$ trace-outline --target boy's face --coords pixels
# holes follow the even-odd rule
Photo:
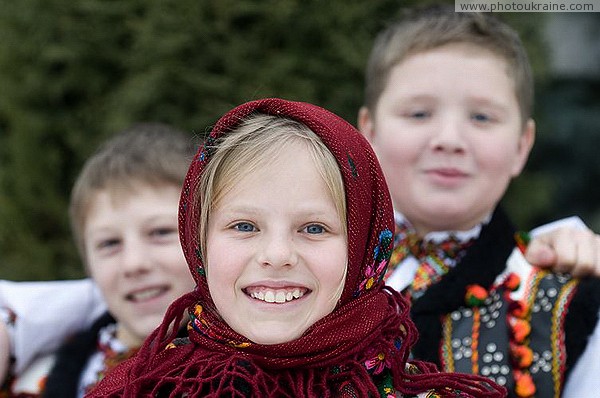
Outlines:
[[[523,128],[513,80],[508,75],[506,62],[482,48],[461,44],[453,44],[411,55],[391,70],[388,82],[373,113],[363,107],[359,114],[359,127],[374,147],[390,188],[395,209],[404,214],[421,235],[434,231],[470,229],[484,219],[494,208],[504,194],[511,179],[520,173],[525,163],[534,140],[534,124],[530,119]]]
[[[193,289],[194,282],[189,272],[178,237],[178,210],[179,188],[167,185],[157,188],[138,184],[137,189],[121,194],[116,198],[108,191],[98,191],[89,211],[84,231],[85,250],[91,275],[99,286],[111,312],[118,322],[118,338],[131,347],[137,347],[160,324],[168,306],[177,298]]]
[[[269,161],[269,167],[262,167],[249,173],[228,191],[210,213],[207,235],[207,280],[211,296],[221,316],[236,332],[259,344],[278,344],[298,338],[312,325],[334,309],[343,289],[347,256],[347,244],[343,226],[328,188],[318,171],[304,143],[294,142],[280,152],[276,158]]]

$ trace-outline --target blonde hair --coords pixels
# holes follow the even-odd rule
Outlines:
[[[190,162],[196,150],[193,139],[188,135],[167,125],[156,123],[139,123],[120,133],[103,144],[85,163],[75,182],[70,198],[69,213],[73,236],[82,259],[86,262],[84,232],[90,208],[100,191],[107,191],[113,200],[124,199],[141,187],[154,187],[175,186],[180,190]]]
[[[214,145],[206,149],[211,153],[211,157],[200,179],[197,195],[201,204],[199,227],[201,255],[205,258],[207,228],[211,210],[233,186],[253,171],[263,167],[268,167],[268,162],[288,144],[299,140],[306,143],[316,167],[330,191],[346,236],[346,207],[345,192],[341,172],[334,156],[316,134],[302,123],[288,118],[256,113],[244,120],[233,130],[220,137]]]
[[[379,99],[387,84],[391,70],[411,55],[441,47],[450,44],[467,44],[486,49],[507,62],[509,76],[514,80],[517,100],[519,104],[522,122],[525,123],[531,116],[533,101],[533,79],[530,64],[524,47],[518,35],[513,29],[490,14],[484,13],[456,13],[453,6],[439,5],[409,10],[404,17],[388,27],[377,36],[367,64],[365,80],[365,92],[364,105],[372,111],[376,109]]]

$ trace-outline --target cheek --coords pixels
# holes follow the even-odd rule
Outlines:
[[[90,275],[99,288],[106,301],[109,303],[118,299],[119,298],[117,294],[119,283],[118,272],[115,266],[106,262],[100,263],[92,261],[89,264],[89,269]]]
[[[220,304],[218,302],[225,300],[230,291],[234,288],[238,275],[236,268],[235,257],[231,255],[231,252],[209,242],[207,245],[206,257],[206,261],[205,265],[207,282],[211,296],[216,305]]]
[[[319,273],[318,277],[322,282],[322,288],[326,291],[326,295],[332,302],[332,310],[341,296],[344,287],[347,268],[347,246],[345,243],[326,251],[331,254],[326,258],[320,258],[320,263],[329,265],[327,266],[318,267]]]
[[[106,285],[110,285],[112,281],[116,279],[117,275],[115,264],[113,264],[109,261],[97,258],[93,256],[88,256],[88,266],[87,268],[91,278],[101,287]]]
[[[166,268],[167,273],[171,275],[177,276],[179,278],[186,278],[191,279],[188,266],[180,246],[176,246],[165,250],[162,254]]]
[[[393,125],[389,124],[384,124],[378,132],[379,134],[373,143],[373,147],[381,164],[385,172],[387,168],[392,167],[398,172],[402,172],[404,166],[415,162],[419,155],[422,151],[426,142],[425,138],[425,134],[403,134],[404,128],[399,122]]]
[[[236,279],[231,273],[228,268],[223,267],[220,263],[211,263],[206,266],[206,278],[210,296],[218,311],[224,319],[228,320],[230,312],[236,305],[235,300],[236,296],[234,290]]]
[[[403,196],[407,194],[412,186],[411,179],[415,168],[419,165],[417,151],[410,148],[416,145],[410,144],[408,140],[402,140],[397,134],[396,136],[380,140],[374,146],[375,152],[394,202],[397,206]]]
[[[517,144],[513,142],[498,142],[488,143],[479,146],[480,150],[478,152],[477,161],[480,168],[495,174],[499,177],[511,177],[513,173],[513,169],[519,158],[518,153]]]

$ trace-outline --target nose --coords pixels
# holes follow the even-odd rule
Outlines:
[[[149,271],[150,261],[149,253],[144,246],[141,240],[132,238],[125,241],[123,248],[121,266],[121,270],[124,275],[128,277],[141,275],[146,273]]]
[[[273,233],[265,234],[262,239],[259,257],[259,261],[262,266],[281,267],[287,267],[295,265],[297,261],[297,256],[294,239],[292,234],[274,231]]]
[[[431,147],[434,151],[444,153],[456,153],[460,154],[465,152],[466,145],[464,138],[464,130],[466,127],[461,121],[453,117],[445,117],[440,120],[430,141]]]

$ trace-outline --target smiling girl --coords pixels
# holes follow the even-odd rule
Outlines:
[[[242,105],[222,116],[189,168],[180,203],[180,232],[184,252],[198,288],[176,301],[169,309],[161,327],[147,339],[137,356],[111,372],[89,397],[125,396],[198,397],[306,397],[427,396],[502,397],[503,389],[478,377],[436,373],[428,363],[407,363],[408,351],[416,339],[415,327],[409,319],[407,301],[382,283],[392,244],[393,213],[389,193],[376,158],[368,143],[351,125],[325,110],[309,104],[267,98]],[[175,338],[175,330],[186,310],[191,318],[188,338]]]

